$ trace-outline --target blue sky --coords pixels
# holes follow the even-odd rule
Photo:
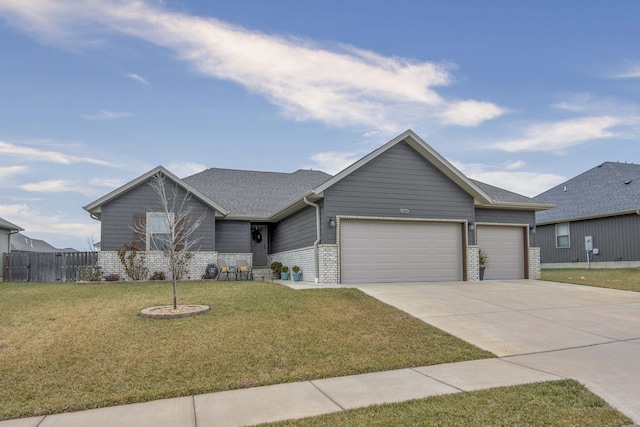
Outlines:
[[[639,162],[640,110],[640,2],[634,0],[606,1],[378,1],[234,0],[230,1],[0,0],[0,216],[24,228],[24,234],[63,247],[87,250],[89,239],[100,240],[99,225],[81,207],[160,164],[184,177],[208,167],[291,172],[303,167],[335,173],[410,127],[466,175],[531,197],[605,161]]]

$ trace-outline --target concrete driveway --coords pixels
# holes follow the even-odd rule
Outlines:
[[[640,424],[640,293],[531,280],[508,281],[381,284],[356,285],[364,292],[449,333],[497,355],[506,361],[564,377],[576,379]]]

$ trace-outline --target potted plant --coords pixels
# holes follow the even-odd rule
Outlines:
[[[300,267],[296,265],[295,264],[292,268],[293,276],[293,280],[297,282],[301,281],[302,272],[300,271]]]
[[[289,280],[289,270],[288,266],[282,266],[281,271],[281,279],[284,280]]]
[[[280,279],[282,267],[282,264],[279,262],[275,261],[271,263],[270,267],[273,273],[273,278],[276,279]]]
[[[480,277],[481,282],[484,278],[484,274],[486,266],[488,263],[488,257],[486,253],[484,253],[480,248],[478,257],[479,261],[480,271],[479,270],[480,276]]]

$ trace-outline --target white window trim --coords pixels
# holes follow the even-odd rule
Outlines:
[[[559,249],[564,249],[569,248],[571,247],[570,238],[570,223],[568,222],[565,222],[561,223],[557,223],[555,226],[555,240],[556,248]],[[567,233],[566,235],[568,242],[567,246],[559,246],[558,243],[558,237],[563,236],[565,236],[565,234],[559,235],[558,232],[558,227],[566,224],[567,228]]]
[[[175,216],[174,213],[158,212],[146,212],[146,225],[147,223],[146,232],[146,237],[145,235],[146,242],[146,246],[147,250],[157,252],[163,252],[157,249],[153,250],[151,248],[151,216],[168,216],[172,224],[175,220]]]

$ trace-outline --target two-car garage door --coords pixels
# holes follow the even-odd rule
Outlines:
[[[347,284],[386,282],[441,281],[463,281],[462,269],[463,265],[463,227],[462,223],[407,221],[343,220],[340,226],[341,282]]]

